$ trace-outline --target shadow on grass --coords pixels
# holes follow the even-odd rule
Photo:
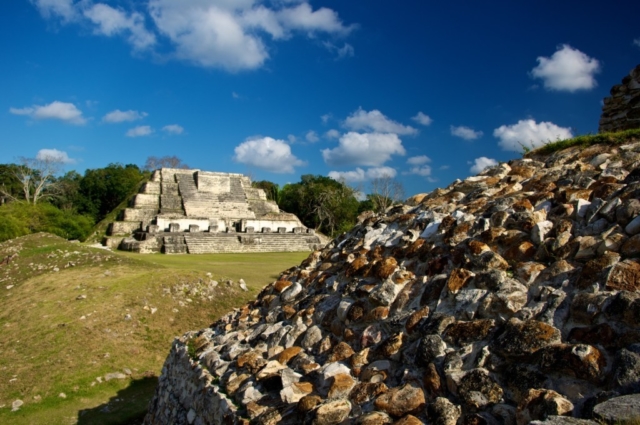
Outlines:
[[[142,424],[147,411],[148,405],[155,392],[158,381],[158,377],[147,377],[131,381],[129,386],[117,392],[115,396],[110,398],[108,402],[90,409],[83,409],[78,412],[78,420],[77,424],[82,425],[96,424],[103,425],[138,425]]]

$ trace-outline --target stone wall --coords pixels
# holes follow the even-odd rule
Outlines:
[[[611,97],[605,98],[601,117],[599,125],[599,132],[615,132],[624,130],[640,128],[640,64],[632,70],[628,76],[623,79],[621,84],[615,86],[610,90]]]
[[[145,424],[169,424],[176,425],[199,424],[221,424],[232,423],[236,409],[232,401],[225,395],[219,392],[217,386],[212,385],[213,378],[206,368],[195,362],[189,357],[187,343],[192,335],[187,335],[174,341],[169,355],[164,364],[158,387],[167,396],[154,398],[150,407],[150,412],[145,419]]]
[[[590,424],[554,417],[601,418],[593,407],[606,400],[640,392],[640,139],[614,146],[572,147],[552,154],[510,161],[426,195],[416,206],[398,206],[381,215],[367,217],[354,228],[281,275],[249,304],[234,310],[209,327],[186,335],[174,344],[144,424],[151,425],[174,423],[207,424],[236,423],[269,424],[497,424],[526,425],[535,420]],[[210,404],[219,408],[219,417],[212,417]]]

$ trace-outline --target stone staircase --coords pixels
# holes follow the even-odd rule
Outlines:
[[[185,237],[182,235],[174,235],[170,236],[163,236],[163,244],[162,251],[166,254],[183,254],[187,253],[187,246],[185,243]]]
[[[174,176],[174,181],[162,181],[160,199],[160,214],[181,215],[186,215],[184,210],[182,197],[180,195],[178,184],[175,180],[177,175]]]

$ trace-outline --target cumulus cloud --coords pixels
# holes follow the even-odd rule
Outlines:
[[[186,2],[182,0],[150,0],[133,11],[108,5],[104,2],[93,3],[89,0],[31,0],[44,18],[59,19],[64,25],[73,22],[91,26],[95,35],[110,36],[123,35],[136,51],[150,50],[161,44],[157,41],[166,39],[171,48],[156,49],[165,52],[172,49],[168,56],[204,67],[214,67],[234,71],[259,68],[269,57],[267,42],[271,40],[286,40],[298,33],[314,38],[324,33],[334,38],[347,36],[357,25],[345,25],[336,12],[329,8],[322,7],[314,10],[307,0],[294,1],[278,0],[267,2],[256,0],[196,0]],[[353,47],[345,42],[344,47],[336,47],[335,51],[339,58],[352,55]],[[147,29],[145,21],[153,21],[154,29]]]
[[[254,0],[202,0],[185,4],[183,0],[150,0],[149,5],[150,14],[160,33],[168,38],[174,44],[176,57],[204,67],[218,67],[233,71],[258,68],[270,57],[261,32],[268,34],[274,41],[290,38],[293,32],[302,32],[312,36],[318,33],[326,33],[332,35],[347,35],[354,26],[345,26],[335,11],[325,8],[314,10],[306,1],[295,5],[281,3],[271,8],[259,4]]]
[[[114,123],[126,122],[130,122],[142,119],[149,115],[145,112],[141,112],[132,110],[122,111],[117,109],[106,114],[102,119],[103,122]]]
[[[166,125],[161,129],[167,133],[174,135],[179,135],[183,133],[185,129],[181,126],[177,124],[173,124],[169,125]]]
[[[407,171],[403,172],[403,174],[408,175],[416,175],[420,176],[427,177],[431,175],[432,169],[429,165],[419,165],[421,166],[416,166],[412,167]]]
[[[308,142],[311,143],[315,143],[319,141],[320,139],[318,135],[315,131],[309,130],[311,131],[308,131],[305,137]]]
[[[639,47],[640,47],[640,38],[634,40],[634,44]]]
[[[420,165],[425,164],[431,162],[431,159],[425,155],[423,155],[419,156],[411,157],[407,159],[407,163],[411,165]]]
[[[137,126],[127,131],[126,134],[127,137],[141,137],[150,135],[154,132],[150,126]]]
[[[328,176],[335,180],[344,181],[349,184],[358,183],[377,178],[388,177],[394,178],[397,174],[397,171],[393,168],[385,166],[380,167],[373,167],[366,170],[366,171],[359,167],[354,170],[341,172],[339,171],[330,171]]]
[[[568,128],[561,127],[551,122],[543,122],[537,123],[532,119],[518,121],[518,123],[509,126],[503,125],[493,131],[493,135],[500,140],[499,144],[504,150],[515,151],[520,151],[524,148],[534,149],[551,141],[567,139],[573,137],[571,130]]]
[[[470,171],[475,174],[479,173],[485,169],[485,168],[494,166],[498,164],[499,163],[495,160],[484,156],[475,159]]]
[[[332,117],[332,115],[330,114],[325,114],[320,117],[322,121],[323,124],[327,124],[328,122]]]
[[[588,90],[594,88],[597,84],[594,75],[600,71],[600,64],[598,60],[591,58],[584,53],[565,44],[559,47],[558,49],[550,58],[541,56],[537,58],[538,64],[531,72],[532,77],[542,79],[546,89],[551,90],[574,92],[578,90]]]
[[[306,162],[299,159],[292,153],[289,144],[282,140],[277,140],[270,137],[263,137],[263,138],[248,140],[242,143],[235,148],[235,152],[234,161],[269,171],[275,173],[295,173],[295,167],[306,165]]]
[[[344,125],[348,129],[356,131],[368,131],[380,133],[394,133],[398,135],[412,135],[417,134],[418,130],[410,126],[406,126],[390,119],[380,112],[379,110],[365,111],[361,108],[353,113],[345,120]]]
[[[82,125],[86,123],[86,119],[84,118],[82,113],[74,104],[59,101],[55,101],[47,105],[34,105],[30,107],[20,108],[10,108],[10,113],[17,115],[24,115],[36,120],[55,119],[77,125]]]
[[[56,163],[68,164],[72,164],[77,163],[75,159],[70,158],[66,152],[55,149],[40,149],[36,155],[36,159],[40,161],[48,161]]]
[[[325,134],[325,137],[328,139],[338,139],[340,136],[340,132],[334,129],[330,129],[332,130],[328,130]]]
[[[418,112],[416,116],[412,117],[412,119],[420,124],[425,126],[429,126],[433,121],[429,116],[420,111],[421,112]]]
[[[65,23],[73,21],[77,18],[77,10],[73,3],[73,0],[31,0],[42,16],[48,19],[51,18],[58,17]]]
[[[141,14],[136,12],[128,13],[120,9],[117,9],[102,3],[92,5],[83,11],[83,15],[94,24],[94,33],[110,37],[115,35],[128,34],[128,42],[137,50],[143,50],[155,44],[156,40],[155,35],[146,29],[144,23],[145,17]]]
[[[326,149],[322,150],[323,158],[326,164],[335,166],[348,165],[380,166],[390,159],[392,155],[405,155],[405,151],[401,141],[396,134],[382,133],[367,133],[363,134],[354,132],[349,132],[340,137],[338,147],[331,149]]]
[[[464,126],[451,126],[450,129],[452,135],[458,137],[462,138],[466,140],[473,140],[478,138],[483,135],[483,131],[476,131],[468,127]]]

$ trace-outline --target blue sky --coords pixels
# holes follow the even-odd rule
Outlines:
[[[640,60],[640,1],[592,1],[480,2],[285,0],[9,0],[0,2],[0,93],[1,163],[16,162],[18,157],[54,156],[66,162],[66,170],[104,167],[111,162],[143,164],[148,156],[176,155],[193,168],[249,174],[255,180],[270,180],[280,184],[299,181],[301,174],[319,174],[341,178],[367,192],[369,179],[389,174],[404,184],[406,195],[429,191],[478,172],[482,167],[520,156],[524,145],[597,131],[602,99]]]

